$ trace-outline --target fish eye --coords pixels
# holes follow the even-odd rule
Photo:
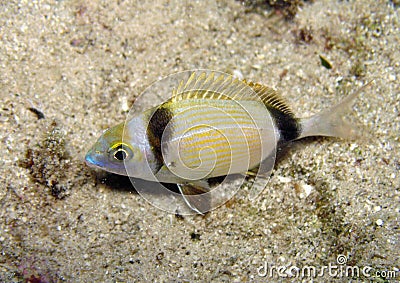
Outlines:
[[[126,150],[122,148],[117,149],[114,153],[114,158],[121,161],[126,159],[128,156],[128,154]]]
[[[123,143],[118,143],[111,147],[111,151],[110,152],[113,159],[119,161],[123,161],[129,159],[133,156],[133,152],[132,151],[128,145]]]

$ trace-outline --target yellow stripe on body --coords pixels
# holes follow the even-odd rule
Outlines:
[[[214,165],[211,176],[227,175],[231,166],[234,173],[244,172],[260,163],[261,153],[261,141],[257,129],[242,129],[238,128],[228,131],[224,130],[224,134],[230,137],[227,138],[215,131],[209,131],[206,133],[199,133],[182,138],[179,150],[182,162],[187,166],[191,168],[198,167],[201,163],[205,164]],[[201,150],[207,147],[213,149],[206,154],[202,154]],[[192,143],[193,139],[198,143]],[[213,136],[211,140],[209,136]],[[237,142],[238,137],[239,141]]]
[[[181,145],[188,145],[188,149],[192,152],[196,152],[203,147],[210,146],[214,148],[215,152],[219,153],[223,153],[229,151],[229,148],[235,149],[249,148],[249,150],[256,148],[261,144],[261,137],[256,129],[248,129],[244,128],[238,129],[232,133],[230,138],[226,138],[221,134],[216,138],[210,138],[210,131],[205,132],[186,136],[181,139]],[[244,138],[238,141],[234,139],[237,138],[238,134],[242,137],[244,134]],[[191,155],[193,156],[188,156],[188,158],[194,158],[196,154]],[[228,132],[224,129],[225,134]],[[227,156],[229,154],[224,154]],[[218,143],[215,141],[219,141]]]
[[[222,130],[224,132],[212,130],[204,132],[199,132],[183,136],[176,145],[179,156],[179,160],[174,163],[180,162],[184,166],[192,169],[202,165],[203,170],[205,168],[209,170],[209,177],[225,175],[229,173],[237,173],[244,172],[260,163],[261,161],[261,141],[257,129],[248,129],[234,128],[236,129]],[[201,151],[205,149],[207,151]],[[229,171],[231,166],[231,171]]]
[[[247,127],[256,127],[256,124],[261,125],[267,117],[259,115],[253,115],[245,109],[249,109],[249,107],[245,108],[236,102],[228,100],[205,100],[205,104],[203,100],[190,100],[188,101],[181,101],[172,107],[174,118],[174,128],[175,136],[179,137],[184,134],[187,130],[196,125],[204,124],[218,128]],[[251,101],[247,103],[252,103],[262,109],[265,107],[260,103]],[[244,104],[246,102],[239,102]]]
[[[211,177],[244,172],[259,164],[264,156],[261,133],[259,127],[268,117],[264,106],[253,101],[245,108],[233,101],[226,100],[222,101],[206,101],[203,105],[201,100],[189,101],[181,100],[171,107],[175,116],[171,122],[172,130],[168,138],[166,151],[170,155],[165,159],[173,164],[178,173],[188,174],[187,178],[197,174],[196,169],[207,173],[207,178]],[[253,111],[252,105],[259,107]],[[251,116],[254,112],[258,115]],[[207,150],[201,152],[202,148]]]
[[[179,120],[183,119],[182,123],[174,123],[175,135],[180,136],[184,135],[190,128],[194,124],[200,125],[201,123],[204,127],[208,126],[218,128],[244,127],[257,127],[252,119],[247,116],[228,116],[228,114],[209,112],[209,113],[205,112],[200,115],[196,115],[197,117],[186,115],[178,115]]]

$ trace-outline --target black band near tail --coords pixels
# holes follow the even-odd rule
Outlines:
[[[168,124],[172,118],[172,112],[162,105],[162,106],[158,107],[156,111],[155,111],[150,119],[149,124],[147,129],[147,133],[151,149],[157,161],[159,168],[161,168],[164,164],[161,147],[161,143],[164,132]]]
[[[279,143],[285,143],[296,139],[300,136],[301,132],[301,126],[297,119],[292,115],[283,112],[275,108],[266,106],[268,109],[275,123],[278,128],[280,134],[280,138]]]

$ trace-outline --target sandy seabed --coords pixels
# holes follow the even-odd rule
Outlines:
[[[3,1],[0,6],[0,98],[1,178],[0,201],[0,282],[223,282],[305,280],[324,282],[350,280],[399,280],[400,164],[399,136],[400,130],[400,73],[400,15],[397,1],[316,1],[304,4],[292,21],[285,21],[278,11],[247,7],[236,1]],[[279,89],[298,117],[306,117],[330,106],[372,79],[374,83],[360,96],[354,108],[354,115],[370,132],[370,138],[357,141],[323,138],[310,138],[292,144],[277,163],[267,187],[255,201],[249,201],[246,187],[226,204],[203,216],[184,216],[169,214],[154,207],[133,191],[126,180],[86,167],[83,156],[103,130],[124,120],[130,105],[145,88],[157,79],[175,72],[203,68],[243,74],[245,78]],[[336,265],[341,273],[323,270],[330,265]],[[331,70],[322,65],[320,55],[332,65]],[[315,268],[315,278],[307,271],[306,266]]]

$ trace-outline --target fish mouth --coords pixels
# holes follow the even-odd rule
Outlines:
[[[111,173],[125,176],[129,176],[128,175],[126,171],[122,172],[119,170],[115,168],[109,167],[110,164],[105,164],[105,163],[101,157],[101,155],[97,155],[91,151],[90,151],[86,154],[85,159],[85,161],[86,165],[90,167],[90,168],[97,169]],[[100,157],[101,158],[96,158],[96,157]]]
[[[85,157],[85,161],[86,165],[92,168],[101,169],[105,168],[99,164],[98,160],[96,160],[91,152],[88,152]]]

